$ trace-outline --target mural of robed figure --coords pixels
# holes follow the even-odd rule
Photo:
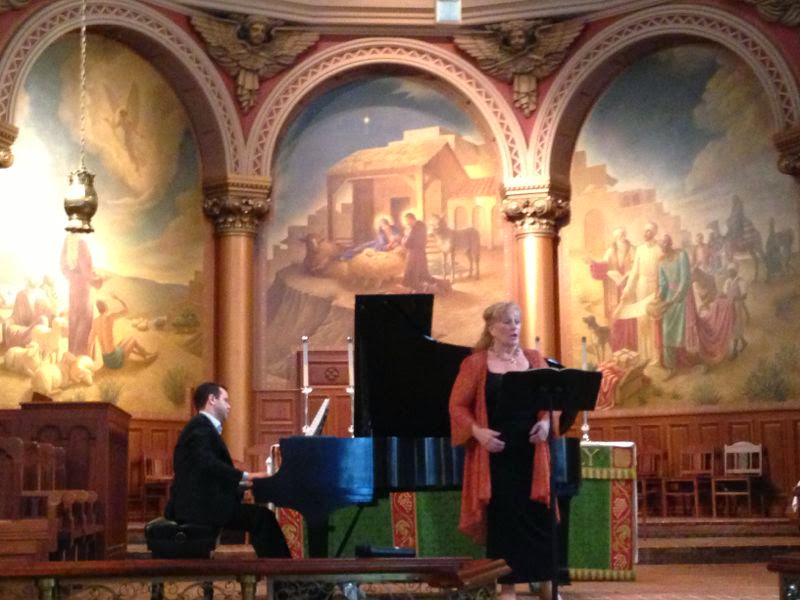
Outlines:
[[[96,274],[93,269],[91,253],[85,240],[77,234],[68,234],[62,247],[61,260],[61,269],[69,284],[68,325],[68,350],[74,355],[89,355],[89,339],[92,326],[93,313],[91,299],[91,287],[98,289],[103,285],[104,279]]]

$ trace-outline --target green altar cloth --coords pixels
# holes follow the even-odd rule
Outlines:
[[[633,442],[581,442],[582,482],[578,495],[571,501],[568,558],[569,573],[573,580],[630,580],[635,578],[634,567],[636,552],[635,450]],[[365,507],[341,555],[353,557],[356,544],[414,547],[420,557],[443,556],[459,556],[482,557],[484,550],[457,530],[461,491],[398,493]],[[356,512],[357,507],[348,507],[332,514],[332,530],[329,536],[329,555],[334,557]]]
[[[634,442],[581,442],[582,481],[579,493],[573,498],[570,509],[569,550],[568,561],[570,576],[575,580],[631,580],[635,578],[634,567],[637,551],[637,537],[635,447]]]

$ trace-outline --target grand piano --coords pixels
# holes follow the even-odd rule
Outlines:
[[[332,510],[349,505],[368,503],[391,492],[460,489],[462,480],[463,454],[461,447],[451,447],[448,405],[450,389],[463,359],[471,352],[471,348],[439,342],[431,338],[433,295],[356,295],[355,316],[355,359],[354,438],[294,436],[280,440],[281,467],[273,477],[254,481],[253,494],[256,501],[292,508],[303,514],[308,528],[309,554],[313,557],[327,556],[328,516]],[[565,496],[576,492],[580,469],[577,439],[565,443],[556,469]]]

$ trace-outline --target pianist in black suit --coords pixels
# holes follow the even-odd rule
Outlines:
[[[512,302],[500,302],[487,307],[483,314],[485,326],[474,352],[463,361],[451,392],[450,401],[452,443],[465,445],[465,461],[459,529],[480,543],[486,542],[487,558],[504,558],[513,571],[500,579],[502,600],[515,599],[514,583],[542,581],[541,594],[543,598],[551,597],[549,581],[553,569],[551,523],[549,504],[549,449],[547,441],[550,426],[547,412],[541,411],[530,431],[514,431],[508,423],[498,422],[494,409],[500,401],[502,373],[547,367],[539,351],[520,349],[520,307]]]
[[[203,524],[231,530],[242,530],[250,532],[252,544],[258,557],[291,557],[290,552],[274,514],[265,507],[242,503],[242,488],[252,485],[252,479],[266,476],[266,473],[248,473],[235,468],[227,448],[221,436],[222,426],[230,411],[227,389],[211,382],[198,385],[193,398],[193,403],[198,412],[182,430],[174,451],[174,477],[166,512],[166,517],[177,521]]]

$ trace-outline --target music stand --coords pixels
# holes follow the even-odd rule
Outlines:
[[[495,410],[497,420],[515,424],[515,428],[525,428],[528,432],[537,419],[537,413],[542,410],[548,411],[551,425],[548,436],[548,446],[553,438],[556,425],[553,419],[553,411],[559,410],[575,414],[581,410],[594,410],[602,378],[602,373],[575,369],[561,369],[543,368],[524,371],[507,372],[503,375],[501,399]],[[554,456],[551,452],[550,461],[550,503],[553,567],[551,579],[552,585],[552,596],[554,600],[558,599],[558,575],[559,571],[558,526],[556,515],[557,498],[555,482]]]

